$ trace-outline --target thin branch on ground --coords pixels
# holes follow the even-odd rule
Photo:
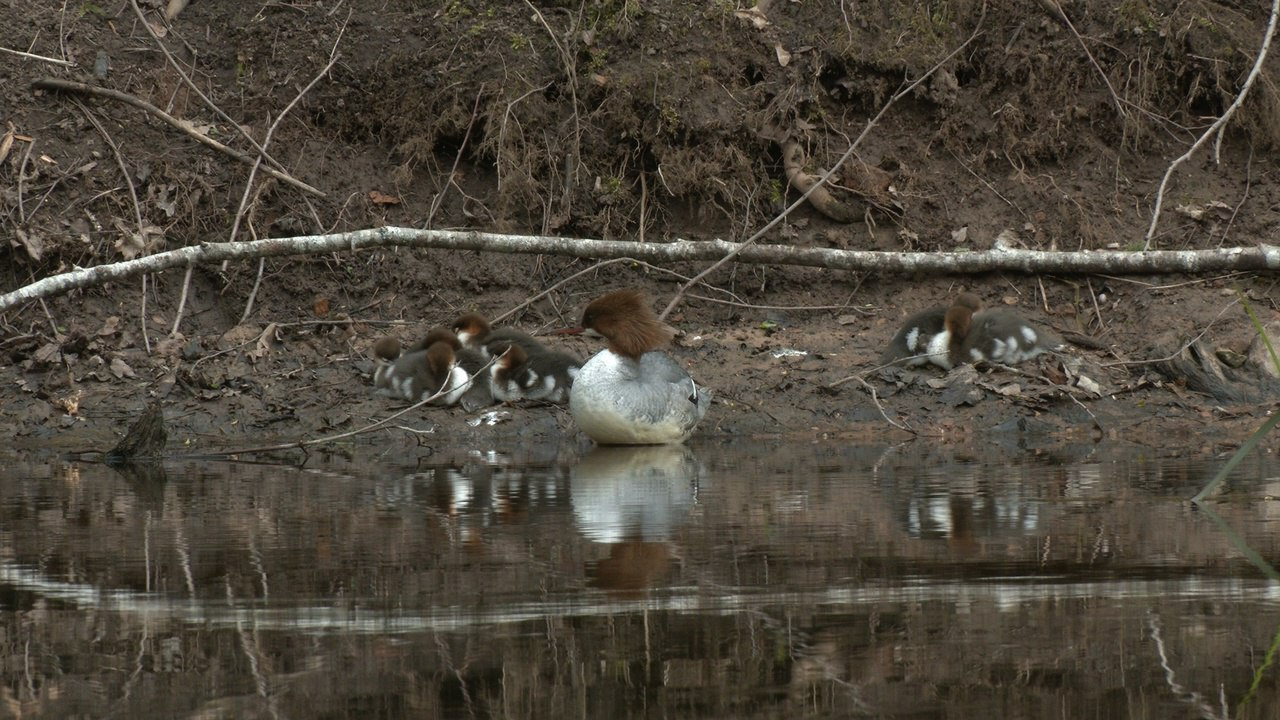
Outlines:
[[[760,305],[742,302],[737,302],[698,295],[689,293],[686,297],[716,304],[720,304],[747,309],[774,311],[826,311],[849,310],[864,315],[871,315],[874,313],[847,305],[792,306],[782,306]]]
[[[68,61],[15,50],[3,47],[0,47],[0,51],[23,57],[42,61],[67,67],[74,67],[76,63]]]
[[[141,23],[165,56],[170,65],[180,77],[184,84],[202,100],[213,112],[224,120],[229,126],[237,132],[258,152],[259,156],[280,171],[285,171],[284,166],[267,153],[265,146],[258,143],[243,125],[230,117],[206,95],[200,89],[188,75],[146,19],[136,0],[130,0],[130,5]],[[166,12],[167,20],[173,20]]]
[[[621,262],[629,262],[654,271],[672,275],[682,280],[688,280],[688,277],[680,273],[630,257],[620,257],[595,263],[558,281],[541,292],[529,298],[493,319],[495,323],[500,322],[514,315],[519,311],[575,279],[609,265]],[[703,285],[709,289],[721,292],[734,298],[740,300],[734,293],[704,283]]]
[[[311,446],[334,442],[369,432],[385,425],[411,411],[429,404],[451,392],[468,387],[479,378],[487,378],[486,370],[498,357],[492,357],[460,387],[451,389],[443,387],[435,393],[414,403],[407,407],[386,417],[361,427],[335,435],[272,445],[221,451],[201,452],[194,457],[218,457],[243,454],[284,451],[292,449],[301,449]]]
[[[1222,129],[1242,104],[1260,73],[1274,35],[1280,10],[1280,0],[1273,0],[1267,26],[1259,52],[1251,69],[1234,101],[1218,119],[1214,121],[1183,155],[1174,160],[1168,167],[1159,185],[1148,231],[1144,242],[1143,251],[1148,250],[1155,235],[1167,185],[1177,167],[1190,158],[1201,146]]]
[[[1043,5],[1056,15],[1056,19],[1060,20],[1074,36],[1090,62],[1098,73],[1108,90],[1115,108],[1122,121],[1127,120],[1128,116],[1123,107],[1123,102],[1106,74],[1089,49],[1083,38],[1076,29],[1069,18],[1058,0],[1041,0]]]
[[[900,429],[915,435],[917,434],[915,430],[904,423],[900,423],[896,422],[888,416],[883,406],[880,402],[876,389],[859,376],[853,376],[857,381],[862,384],[869,393],[877,409],[885,420],[890,424]]]
[[[125,163],[118,146],[109,135],[105,128],[80,100],[75,98],[74,103],[100,134],[111,149],[123,176],[131,199],[137,227],[139,240],[145,246],[147,236],[139,202],[131,175]],[[146,303],[147,275],[143,273],[141,284],[141,330],[145,349],[148,355],[152,352],[147,328],[145,307]]]
[[[998,271],[1069,274],[1203,273],[1223,271],[1280,270],[1280,247],[1263,244],[1250,248],[1136,252],[1116,251],[1051,252],[1017,249],[964,252],[925,252],[909,253],[845,250],[777,245],[749,246],[720,240],[641,244],[627,241],[491,234],[474,231],[427,230],[414,228],[381,227],[345,233],[189,246],[126,261],[70,271],[45,278],[0,296],[0,313],[21,303],[140,274],[195,264],[264,257],[313,255],[394,246],[522,254],[548,254],[593,259],[629,259],[662,264],[720,259],[731,255],[736,263],[814,267],[836,270],[926,274],[933,273],[966,274]]]
[[[1249,154],[1246,161],[1244,180],[1245,185],[1241,196],[1239,200],[1232,210],[1232,213],[1225,226],[1222,236],[1219,241],[1218,247],[1222,247],[1226,242],[1228,236],[1243,205],[1249,197],[1251,186],[1251,177],[1252,163],[1254,156],[1254,144],[1250,141],[1249,150]]]
[[[424,227],[431,228],[435,215],[447,194],[450,186],[456,186],[455,180],[458,166],[468,145],[478,112],[481,99],[485,90],[485,86],[482,82],[477,92],[470,119],[463,137],[444,185],[431,204]],[[458,191],[462,191],[460,186]]]
[[[866,124],[841,157],[817,179],[815,183],[777,216],[743,242],[736,248],[695,276],[678,290],[673,298],[659,315],[659,319],[665,320],[679,303],[687,290],[694,284],[728,262],[783,221],[789,214],[806,201],[813,194],[826,185],[831,177],[852,157],[859,146],[886,113],[898,101],[913,91],[978,37],[985,18],[986,4],[984,0],[980,15],[973,32],[967,39],[919,77],[895,93]]]
[[[1105,274],[1097,274],[1101,278],[1137,285],[1149,290],[1168,290],[1188,286],[1221,281],[1248,274],[1250,271],[1236,271],[1204,278],[1198,278],[1181,282],[1159,285],[1135,279]]]
[[[1203,337],[1214,324],[1231,308],[1239,302],[1238,297],[1225,305],[1215,317],[1197,334],[1170,354],[1164,357],[1129,361],[1118,361],[1099,365],[1104,368],[1134,365],[1145,365],[1171,361]]]
[[[337,50],[347,25],[345,20],[332,46],[329,60],[322,70],[304,87],[295,96],[269,126],[260,147],[264,153],[280,123],[307,92],[311,90],[332,68],[339,57]],[[262,155],[254,159],[247,179],[245,188],[230,231],[229,242],[235,242],[243,216],[253,189],[257,171],[262,167]],[[182,320],[184,304],[192,274],[189,266],[183,284],[179,303],[170,335],[176,337]],[[257,291],[260,285],[265,265],[265,259],[260,259],[257,276],[252,290],[247,300],[240,322],[245,322],[251,313]]]
[[[199,142],[213,149],[223,153],[247,165],[253,165],[258,159],[236,150],[194,130],[189,123],[183,122],[148,102],[126,93],[73,81],[47,77],[43,77],[32,81],[31,87],[35,89],[87,94],[114,99],[142,110],[160,119]],[[290,185],[304,191],[322,197],[326,196],[324,192],[288,174],[273,168],[266,168],[265,172]]]
[[[1098,330],[1099,334],[1105,331],[1106,327],[1100,311],[1100,308],[1097,299],[1097,295],[1092,287],[1091,278],[1086,278],[1088,291],[1089,291],[1098,324]]]

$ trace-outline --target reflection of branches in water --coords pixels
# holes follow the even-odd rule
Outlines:
[[[440,659],[443,664],[455,677],[459,685],[459,690],[468,713],[469,717],[476,717],[475,705],[469,689],[465,674],[471,662],[471,636],[467,637],[464,652],[463,662],[460,667],[454,663],[450,649],[444,641],[444,636],[437,632],[434,637]]]
[[[1148,626],[1151,637],[1155,643],[1160,661],[1160,666],[1164,669],[1166,683],[1176,698],[1184,703],[1192,706],[1198,711],[1201,717],[1211,720],[1229,720],[1230,716],[1227,710],[1224,698],[1221,714],[1216,713],[1199,692],[1188,690],[1175,680],[1175,672],[1170,665],[1162,637],[1158,615],[1149,612],[1148,619]]]
[[[1239,704],[1240,716],[1243,717],[1243,713],[1253,699],[1267,672],[1275,662],[1278,650],[1280,650],[1280,627],[1278,627],[1263,662],[1257,669],[1254,674],[1253,680],[1248,691]],[[1223,704],[1225,709],[1225,698]]]
[[[1274,581],[1280,580],[1280,573],[1269,563],[1208,505],[1201,504],[1200,498],[1212,490],[1252,447],[1247,442],[1209,484],[1192,501],[1201,513],[1212,521],[1242,555],[1268,578]],[[1255,671],[1253,681],[1248,692],[1240,704],[1241,713],[1250,704],[1267,670],[1274,664],[1277,652],[1280,648],[1280,627],[1278,627],[1263,663]],[[1254,441],[1271,429],[1265,425],[1249,441]],[[1222,703],[1224,709],[1223,718],[1227,717],[1225,698]]]
[[[824,681],[843,691],[849,705],[848,710],[866,714],[874,714],[873,707],[859,696],[860,685],[842,677],[840,670],[830,658],[834,653],[831,640],[816,639],[813,632],[797,628],[788,620],[778,619],[763,609],[745,607],[740,610],[741,616],[757,620],[760,626],[785,638],[789,660],[793,690],[801,690]],[[698,577],[698,586],[718,597],[731,597],[736,595],[733,589],[722,585],[696,572],[695,568],[689,567]],[[753,622],[749,640],[753,652],[762,657],[766,655],[762,639],[757,636]]]
[[[271,717],[279,718],[276,693],[270,692],[269,680],[263,671],[260,662],[260,652],[257,641],[256,632],[246,628],[243,619],[237,619],[236,624],[237,636],[240,642],[241,649],[248,661],[250,672],[254,680],[257,695],[267,700],[267,708]],[[235,605],[235,597],[229,574],[224,578],[227,597],[229,604]]]
[[[250,531],[248,539],[250,562],[257,572],[261,581],[262,595],[262,600],[267,601],[269,597],[268,579],[264,567],[261,554],[256,542],[256,533]]]

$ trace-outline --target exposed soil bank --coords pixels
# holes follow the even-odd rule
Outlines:
[[[813,174],[836,160],[907,77],[917,77],[973,35],[967,49],[882,118],[841,172],[824,213],[801,207],[767,241],[882,250],[986,248],[1006,229],[1031,249],[1123,248],[1140,244],[1163,169],[1233,100],[1259,46],[1266,14],[1210,3],[1154,9],[1086,2],[1066,6],[1070,23],[1033,5],[1006,8],[961,2],[924,10],[884,4],[768,3],[759,17],[720,3],[496,3],[477,0],[403,9],[367,2],[254,7],[214,3],[191,4],[166,30],[153,9],[143,9],[165,37],[155,40],[131,10],[12,9],[0,46],[76,63],[76,68],[0,53],[0,111],[13,128],[0,172],[8,290],[54,272],[197,242],[284,235],[395,224],[644,240],[747,236],[798,195],[786,185],[787,170]],[[726,266],[670,319],[682,332],[674,352],[718,397],[695,443],[768,435],[912,437],[901,425],[929,437],[1111,437],[1194,450],[1204,443],[1236,444],[1261,423],[1272,397],[1237,291],[1245,293],[1266,323],[1276,320],[1273,275],[1214,277],[877,277],[812,269]],[[409,338],[470,308],[496,316],[591,263],[566,258],[383,250],[304,259],[267,260],[258,291],[256,264],[195,268],[178,335],[170,337],[182,294],[182,272],[163,273],[141,283],[113,284],[3,315],[3,428],[21,439],[108,448],[152,397],[164,401],[172,448],[260,445],[264,438],[302,439],[350,429],[386,414],[392,405],[369,392],[369,347],[384,332]],[[1157,244],[1163,248],[1205,248],[1269,240],[1280,217],[1275,161],[1275,61],[1268,61],[1264,78],[1225,135],[1218,164],[1207,154],[1183,165],[1169,194]],[[962,288],[1052,326],[1075,341],[1068,354],[1016,372],[876,374],[829,389],[828,384],[869,368],[907,314],[951,298]],[[512,408],[509,422],[471,428],[460,410],[427,409],[398,424],[436,431],[416,438],[432,447],[518,443],[579,450],[583,442],[560,407]],[[571,325],[585,300],[623,284],[645,287],[662,303],[698,266],[651,267],[619,262],[567,283],[511,320],[532,332]],[[241,153],[254,154],[236,124],[260,142],[283,113],[267,148],[284,172],[324,191],[323,199],[258,173],[246,196],[249,167],[114,99],[30,92],[29,82],[44,75],[77,79],[142,98]],[[209,110],[160,51],[158,41],[223,113]],[[341,57],[328,75],[290,104],[327,63],[335,46]],[[1064,387],[1082,376],[1097,384],[1098,393]],[[596,347],[575,339],[563,347],[584,356]]]

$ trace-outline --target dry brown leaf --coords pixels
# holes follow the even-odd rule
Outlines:
[[[279,330],[278,324],[273,322],[269,324],[258,337],[254,349],[247,354],[252,358],[259,359],[265,357],[269,354],[273,346],[278,339],[277,334]]]
[[[119,331],[120,319],[118,316],[111,316],[106,319],[102,328],[97,333],[98,336],[103,337],[113,335]]]
[[[194,134],[208,137],[214,126],[212,123],[196,123],[190,120],[184,119],[178,119],[179,126]]]
[[[47,363],[59,362],[61,359],[60,345],[53,343],[47,343],[42,346],[33,354],[33,358],[38,362]]]
[[[69,396],[51,398],[50,403],[70,415],[74,415],[78,413],[79,401],[81,397],[81,392],[77,391]]]
[[[165,16],[166,20],[171,21],[186,8],[189,0],[169,0],[165,12]]]
[[[220,350],[225,350],[245,345],[251,342],[261,334],[261,329],[251,325],[238,325],[228,330],[218,339],[217,346]]]
[[[15,234],[16,238],[16,242],[11,241],[11,245],[24,247],[29,257],[33,260],[39,261],[42,256],[44,248],[44,243],[40,234],[35,232],[28,232],[21,228],[17,228]]]
[[[9,128],[0,141],[0,164],[6,159],[12,147],[15,136],[15,129],[11,122]]]
[[[775,46],[775,52],[779,65],[783,67],[787,67],[792,59],[792,54],[785,49],[779,42]]]
[[[734,15],[738,18],[749,22],[758,30],[764,29],[770,24],[762,10],[757,5],[749,9],[735,10]]]
[[[121,379],[126,377],[131,378],[136,378],[136,374],[133,370],[123,359],[117,357],[112,359],[110,366],[110,370],[117,379]]]
[[[399,197],[386,194],[378,190],[372,190],[367,194],[370,200],[373,204],[381,206],[394,205],[398,205],[402,202]]]

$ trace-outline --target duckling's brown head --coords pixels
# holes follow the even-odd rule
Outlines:
[[[456,351],[462,349],[462,344],[456,334],[451,329],[440,326],[437,326],[428,331],[421,343],[422,347],[428,348],[433,344],[437,342],[443,342],[447,344]]]
[[[376,357],[386,361],[394,361],[401,355],[401,347],[399,342],[396,338],[388,336],[383,336],[377,340],[373,346],[373,352]]]
[[[482,343],[484,338],[489,334],[491,327],[487,319],[479,313],[466,313],[456,318],[451,328],[463,345],[471,345],[475,343]]]

